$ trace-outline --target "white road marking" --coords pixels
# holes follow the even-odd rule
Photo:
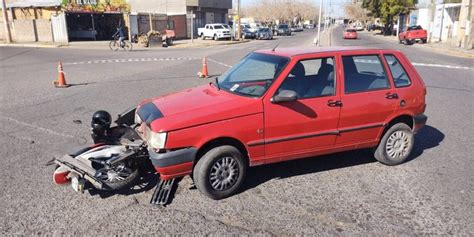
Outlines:
[[[434,67],[448,68],[453,69],[465,69],[467,70],[472,69],[472,68],[461,66],[448,65],[432,64],[418,63],[414,62],[413,64],[412,62],[412,65],[417,66]]]
[[[432,67],[436,67],[454,69],[463,69],[465,70],[474,69],[474,68],[471,68],[463,66],[448,65],[434,64],[420,63],[414,62],[411,64],[415,66]],[[369,63],[378,63],[380,62],[376,60],[358,59],[353,60],[356,62]]]
[[[231,68],[232,66],[218,61],[208,58],[208,60],[217,64],[227,67]]]
[[[55,135],[68,138],[74,138],[74,136],[67,134],[57,132],[50,129],[41,127],[36,125],[26,123],[15,119],[10,117],[0,116],[0,118],[6,120],[22,125],[26,127],[32,128],[46,133]]]
[[[62,64],[65,65],[71,65],[92,64],[97,64],[116,63],[137,62],[143,62],[148,61],[146,62],[157,61],[185,61],[196,60],[200,60],[200,58],[188,57],[184,58],[178,57],[168,57],[166,58],[141,58],[121,59],[108,59],[91,61],[71,62],[67,62]]]

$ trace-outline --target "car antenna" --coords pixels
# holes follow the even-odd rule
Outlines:
[[[279,45],[279,43],[277,43],[272,49],[272,50],[270,51],[275,52],[275,50]]]

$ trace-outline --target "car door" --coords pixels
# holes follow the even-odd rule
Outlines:
[[[289,67],[293,68],[285,77],[283,81],[277,85],[273,91],[269,91],[273,97],[286,90],[294,91],[297,95],[297,100],[289,102],[282,102],[278,103],[268,98],[264,99],[265,143],[265,149],[266,163],[269,163],[315,155],[319,151],[333,148],[337,134],[337,126],[340,108],[335,102],[340,99],[336,89],[335,63],[335,59],[334,55],[323,55],[312,57],[308,56],[299,59]]]
[[[384,66],[382,63],[382,55],[377,51],[372,51],[372,53],[357,54],[349,53],[342,54],[343,80],[343,92],[341,96],[342,106],[338,129],[340,133],[336,141],[336,147],[359,145],[372,145],[376,144],[378,135],[385,126],[385,121],[395,112],[398,102],[398,97],[395,89],[388,77]]]

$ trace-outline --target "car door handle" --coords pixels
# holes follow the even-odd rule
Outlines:
[[[329,100],[327,103],[328,106],[333,107],[342,107],[342,102],[339,100]]]
[[[387,98],[385,99],[398,99],[399,98],[397,93],[389,93],[391,92],[387,93],[385,97]]]

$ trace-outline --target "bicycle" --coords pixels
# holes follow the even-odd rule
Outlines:
[[[121,48],[125,51],[132,51],[133,47],[131,42],[124,40],[122,41],[122,45],[120,45],[119,40],[119,38],[117,34],[115,34],[112,36],[113,38],[109,43],[109,48],[113,51],[117,51]]]

